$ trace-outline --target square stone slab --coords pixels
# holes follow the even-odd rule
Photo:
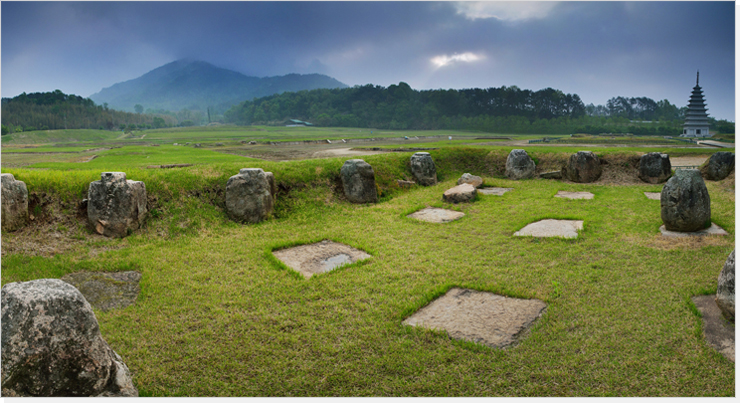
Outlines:
[[[113,309],[122,309],[135,303],[137,297],[140,291],[139,283],[141,278],[141,273],[134,271],[127,271],[123,272],[81,272],[69,273],[61,277],[61,280],[77,288],[83,295],[93,308],[105,311]]]
[[[648,199],[655,200],[660,200],[661,194],[660,192],[644,192],[644,194]]]
[[[517,236],[551,237],[577,238],[578,234],[577,231],[583,229],[583,220],[564,220],[547,219],[529,224],[512,235]]]
[[[518,342],[520,338],[537,318],[542,314],[546,307],[545,302],[535,299],[519,299],[506,297],[487,292],[457,288],[452,288],[444,295],[421,309],[405,320],[402,324],[446,331],[452,338],[480,343],[494,348],[503,348]]]
[[[589,192],[574,192],[562,191],[558,191],[558,192],[555,196],[555,197],[572,199],[593,199],[595,195]]]
[[[430,207],[428,207],[408,215],[407,217],[423,221],[437,223],[447,223],[458,219],[464,216],[464,213],[445,209]]]
[[[361,250],[353,248],[347,245],[330,241],[331,240],[325,240],[320,242],[312,244],[304,245],[273,251],[273,255],[289,267],[301,273],[305,278],[309,278],[315,274],[327,272],[341,266],[363,260],[372,256]]]
[[[503,196],[506,192],[514,190],[513,188],[506,188],[490,187],[488,188],[484,188],[478,189],[478,193],[480,193],[486,195],[490,195]]]
[[[709,345],[731,361],[735,363],[735,327],[734,323],[728,321],[723,317],[720,309],[716,304],[715,299],[716,295],[693,296],[692,300],[702,315],[703,326],[702,326],[705,339]]]
[[[726,231],[714,223],[712,223],[710,227],[699,231],[693,232],[684,232],[670,231],[665,228],[664,224],[660,228],[662,235],[668,237],[684,237],[695,236],[718,235],[729,235]]]

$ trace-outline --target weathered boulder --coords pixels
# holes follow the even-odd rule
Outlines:
[[[671,164],[668,154],[662,154],[658,152],[651,152],[643,155],[640,159],[639,171],[638,176],[642,181],[649,183],[656,184],[666,182],[671,175]]]
[[[535,163],[524,149],[513,149],[507,157],[506,164],[505,174],[508,178],[516,180],[532,178],[535,173]]]
[[[436,168],[431,155],[427,152],[417,152],[411,156],[410,163],[411,171],[418,184],[424,186],[431,186],[437,184]]]
[[[14,231],[22,227],[26,224],[28,217],[28,191],[25,183],[21,181],[16,180],[12,174],[1,174],[1,180],[2,229],[6,231]]]
[[[88,191],[88,222],[97,233],[110,237],[125,237],[132,231],[137,229],[143,224],[147,211],[147,198],[145,184],[140,181],[127,180],[125,172],[102,172],[100,181],[91,182]]]
[[[416,182],[412,181],[401,180],[397,180],[397,183],[399,187],[404,188],[409,188],[416,184]]]
[[[466,183],[471,185],[476,188],[480,187],[482,185],[483,181],[481,177],[480,176],[476,176],[469,173],[464,173],[458,180],[456,184],[461,185]]]
[[[353,203],[374,203],[378,201],[374,172],[370,164],[361,159],[351,159],[346,161],[341,168],[340,173],[344,193],[348,200]]]
[[[731,173],[734,168],[735,156],[733,152],[715,152],[700,168],[702,175],[705,179],[716,181],[724,179]]]
[[[726,261],[718,278],[718,287],[716,297],[716,303],[725,318],[733,322],[735,321],[735,303],[734,299],[735,293],[735,251],[733,250]]]
[[[711,211],[709,194],[698,169],[678,169],[673,177],[668,180],[661,192],[661,217],[667,230],[682,232],[692,232],[704,229],[710,225]]]
[[[138,392],[134,386],[128,369],[118,354],[114,352],[102,337],[94,314],[90,305],[76,288],[58,279],[43,279],[26,282],[9,283],[2,287],[1,295],[2,315],[2,396],[138,396]]]
[[[443,195],[443,200],[452,203],[469,202],[475,199],[477,193],[476,189],[473,185],[466,183],[459,185],[445,191]]]
[[[226,210],[229,217],[238,222],[257,223],[269,217],[273,209],[274,202],[272,194],[272,187],[267,174],[260,168],[244,168],[239,170],[239,174],[230,177],[227,182],[225,196]]]
[[[568,164],[562,169],[562,177],[571,181],[579,183],[588,183],[596,181],[600,178],[602,171],[599,158],[592,151],[579,151],[570,157]]]

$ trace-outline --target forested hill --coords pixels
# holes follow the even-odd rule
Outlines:
[[[23,94],[13,98],[3,98],[1,103],[2,129],[3,134],[23,131],[69,129],[96,129],[115,130],[152,127],[152,128],[173,126],[177,125],[177,119],[171,116],[163,115],[141,114],[130,113],[112,110],[106,107],[97,105],[90,99],[72,94],[68,95],[58,90],[54,92]]]
[[[261,78],[248,76],[234,71],[217,67],[203,61],[179,60],[157,68],[135,79],[113,85],[89,97],[99,104],[107,103],[110,108],[133,112],[136,105],[140,105],[145,110],[164,110],[176,112],[184,109],[221,114],[230,107],[240,102],[279,93],[322,88],[346,88],[346,85],[328,76],[317,74],[302,75],[298,74]]]
[[[407,83],[386,87],[367,85],[344,89],[303,91],[270,96],[238,104],[225,113],[224,119],[230,123],[245,124],[277,122],[287,119],[300,119],[322,126],[369,127],[388,129],[465,129],[492,132],[533,133],[560,133],[609,131],[603,125],[616,123],[626,126],[630,119],[661,121],[666,128],[661,131],[655,126],[650,134],[674,134],[675,128],[683,117],[681,110],[666,100],[657,102],[647,98],[612,98],[606,106],[585,105],[577,94],[566,94],[559,90],[548,88],[537,91],[523,90],[515,86],[483,89],[443,90],[413,90]]]

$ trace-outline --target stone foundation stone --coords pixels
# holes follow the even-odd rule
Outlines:
[[[703,177],[709,180],[717,181],[726,178],[731,173],[734,168],[734,163],[735,153],[720,151],[713,154],[700,168]]]
[[[402,322],[406,325],[418,326],[426,328],[446,331],[451,338],[479,343],[496,348],[505,348],[517,343],[527,334],[527,330],[532,324],[546,309],[546,304],[540,300],[511,298],[491,293],[468,289],[452,288],[446,294],[427,305]]]
[[[16,180],[12,174],[1,174],[1,180],[2,224],[2,229],[6,231],[14,231],[26,225],[28,217],[28,191],[25,183],[21,181]]]
[[[535,173],[535,163],[524,149],[513,149],[507,157],[506,163],[505,174],[508,178],[516,180],[532,178]]]
[[[454,187],[444,192],[443,196],[443,200],[447,202],[453,203],[468,202],[473,201],[477,193],[476,189],[473,185],[465,183]]]
[[[2,320],[2,393],[3,397],[22,396],[138,396],[138,392],[134,386],[128,369],[118,354],[114,352],[101,336],[98,323],[90,305],[76,288],[58,279],[43,279],[31,281],[6,284],[1,290]]]
[[[674,176],[669,179],[661,191],[661,217],[666,229],[670,231],[687,232],[694,232],[707,228],[710,224],[711,211],[709,194],[698,169],[679,169]]]
[[[587,183],[594,182],[600,178],[602,172],[600,160],[592,151],[579,151],[570,157],[568,164],[562,169],[562,177],[571,181],[579,183]]]
[[[147,211],[147,198],[145,184],[140,181],[127,180],[125,172],[102,172],[100,181],[91,182],[88,191],[88,221],[90,225],[97,233],[109,237],[125,237],[132,231],[137,229],[143,224]]]
[[[643,155],[640,159],[639,172],[638,176],[642,181],[653,184],[662,183],[668,180],[671,175],[671,163],[668,154],[663,154],[656,152],[651,152]]]
[[[437,184],[436,168],[431,155],[427,152],[418,152],[412,155],[410,162],[411,171],[418,184],[424,186],[431,186]]]
[[[230,177],[227,183],[225,197],[227,214],[232,219],[238,222],[253,223],[257,223],[269,217],[273,209],[273,204],[272,187],[267,174],[260,168],[244,168],[239,170],[239,174]]]
[[[466,183],[471,185],[476,188],[480,187],[482,185],[483,181],[481,177],[480,176],[476,176],[469,173],[465,173],[458,179],[457,184],[459,185],[466,184]]]
[[[718,287],[716,297],[716,303],[725,318],[733,322],[735,321],[735,304],[734,300],[735,292],[735,251],[733,250],[726,261],[718,278]]]
[[[376,186],[374,172],[370,164],[361,159],[350,159],[345,162],[340,171],[341,178],[345,196],[353,203],[376,203],[378,199]]]

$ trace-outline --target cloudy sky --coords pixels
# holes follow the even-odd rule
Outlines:
[[[3,1],[0,5],[1,25],[0,91],[3,97],[57,89],[86,97],[115,83],[132,79],[171,61],[189,57],[255,76],[271,76],[292,73],[324,73],[350,85],[375,84],[385,86],[403,81],[415,89],[460,88],[513,86],[534,90],[550,87],[579,95],[585,103],[604,104],[613,96],[664,98],[680,107],[686,106],[699,69],[710,116],[735,121],[735,2],[17,2]]]

